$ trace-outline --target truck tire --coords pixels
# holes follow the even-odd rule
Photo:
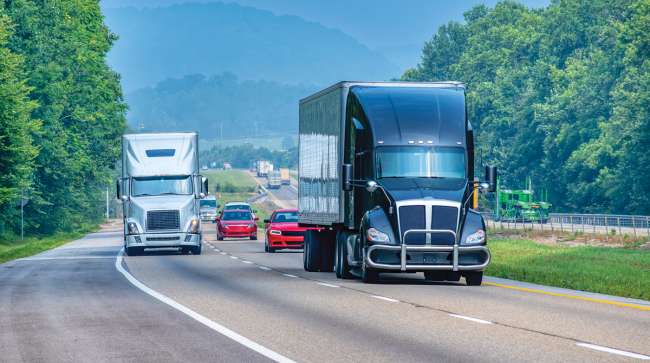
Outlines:
[[[470,272],[466,272],[464,275],[466,282],[467,286],[480,286],[482,283],[483,272],[481,271],[472,271]]]
[[[127,256],[136,256],[143,253],[144,249],[140,247],[125,247],[125,252]]]
[[[347,240],[349,233],[341,231],[337,233],[336,241],[335,260],[334,268],[337,278],[346,279],[351,279],[354,277],[350,272],[350,267],[348,263],[347,248]]]
[[[364,283],[372,284],[377,283],[379,279],[379,275],[378,271],[367,266],[366,262],[364,257],[362,264],[361,277],[361,278]]]
[[[318,237],[320,245],[321,257],[321,265],[320,272],[334,272],[334,263],[336,247],[336,236],[337,236],[335,231],[327,231],[325,232],[318,233]]]
[[[320,271],[321,266],[320,245],[318,240],[316,231],[308,230],[305,235],[304,242],[303,263],[305,271],[316,272]]]
[[[201,255],[202,251],[202,244],[200,244],[197,246],[191,247],[191,251],[193,255]]]

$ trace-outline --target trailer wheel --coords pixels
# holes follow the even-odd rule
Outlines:
[[[334,269],[336,273],[337,278],[346,279],[351,279],[354,277],[350,272],[350,267],[348,263],[347,254],[347,247],[346,245],[349,234],[341,231],[337,233],[336,243],[335,260],[335,264]]]
[[[304,242],[304,246],[303,259],[304,270],[311,272],[315,272],[319,271],[321,267],[320,265],[321,261],[320,254],[320,245],[315,232],[310,230],[305,234]]]
[[[472,271],[470,272],[466,272],[464,275],[466,282],[467,286],[480,286],[482,283],[483,272],[481,271]]]
[[[328,231],[319,233],[318,234],[318,238],[320,247],[321,263],[320,272],[334,272],[334,263],[336,247],[336,232],[332,231]]]

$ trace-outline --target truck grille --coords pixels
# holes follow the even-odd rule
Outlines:
[[[151,231],[164,230],[180,230],[180,215],[178,210],[162,210],[158,211],[147,211],[147,230]]]
[[[431,205],[409,205],[399,207],[398,212],[399,224],[402,236],[407,230],[416,229],[423,229],[446,230],[457,231],[458,208],[449,206]],[[453,245],[455,241],[454,236],[448,233],[430,233],[430,243],[433,245]],[[405,243],[411,245],[423,245],[427,244],[427,238],[426,233],[411,233],[406,236]],[[431,221],[426,220],[427,213],[427,208],[430,208],[431,216]]]

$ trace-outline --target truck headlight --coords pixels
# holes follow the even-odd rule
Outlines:
[[[482,230],[477,230],[476,232],[468,236],[461,244],[466,245],[480,244],[485,242],[485,232]]]
[[[199,233],[200,223],[201,222],[197,219],[195,218],[191,220],[190,225],[188,229],[188,233],[196,234]]]
[[[383,242],[381,243],[390,242],[389,237],[386,233],[382,232],[375,228],[370,227],[366,232],[368,240],[374,242]]]
[[[127,226],[128,234],[131,235],[135,235],[140,233],[136,223],[134,222],[128,222]]]

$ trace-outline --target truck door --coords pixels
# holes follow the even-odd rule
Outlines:
[[[369,180],[373,179],[372,144],[371,136],[367,128],[357,119],[353,117],[354,131],[354,158],[353,167],[355,180]],[[354,211],[355,225],[359,224],[364,213],[371,208],[371,195],[363,188],[354,188]]]

